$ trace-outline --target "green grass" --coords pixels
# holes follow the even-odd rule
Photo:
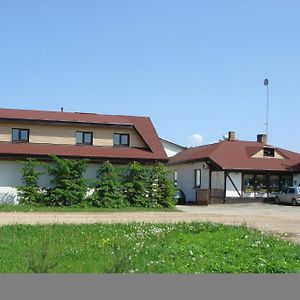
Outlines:
[[[180,211],[174,207],[172,208],[142,208],[138,207],[116,208],[108,208],[86,207],[52,207],[38,206],[16,205],[0,205],[0,213],[3,212],[59,212],[126,212],[153,211],[172,212],[176,211]]]
[[[206,223],[150,224],[131,223],[133,224],[56,225],[12,225],[0,227],[0,272],[25,272],[104,273],[186,273],[281,273],[300,272],[300,246],[271,235],[263,234],[256,230],[245,227],[229,226]]]

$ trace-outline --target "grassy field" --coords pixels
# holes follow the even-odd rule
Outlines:
[[[32,272],[43,273],[47,272],[98,273],[226,273],[287,273],[300,271],[300,246],[243,226],[239,227],[202,223],[160,224],[142,224],[135,223],[126,225],[120,224],[106,225],[102,224],[84,225],[51,225],[45,226],[13,225],[0,227],[0,272]]]
[[[117,208],[108,208],[86,207],[72,207],[68,206],[62,207],[53,207],[37,206],[15,205],[0,205],[0,212],[56,212],[118,212],[153,211],[159,211],[166,212],[171,211],[180,211],[175,208],[141,208],[137,207]]]

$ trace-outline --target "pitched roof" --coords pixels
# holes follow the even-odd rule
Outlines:
[[[137,159],[155,160],[166,161],[167,157],[154,127],[149,117],[113,115],[108,115],[88,113],[63,112],[28,110],[8,109],[0,109],[0,120],[23,121],[37,121],[48,122],[79,123],[80,125],[84,123],[98,125],[111,125],[122,126],[127,125],[135,128],[149,148],[149,150],[143,149],[116,147],[85,146],[73,145],[32,144],[28,143],[17,144],[7,143],[0,143],[0,154],[4,155],[9,154],[40,155],[53,154],[65,156],[87,157]]]
[[[274,147],[276,152],[278,152],[284,159],[279,159],[270,157],[258,158],[251,157],[265,147],[262,143],[250,141],[240,141],[237,140],[233,141],[223,141],[213,144],[197,147],[190,148],[181,152],[169,159],[169,165],[210,159],[211,160],[225,170],[229,170],[276,171],[300,171],[300,154],[283,149]]]
[[[161,138],[159,138],[162,143],[166,143],[172,145],[181,149],[187,149],[187,147],[177,144],[168,140],[164,139],[160,137]]]

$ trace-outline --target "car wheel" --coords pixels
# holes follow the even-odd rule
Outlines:
[[[295,206],[297,205],[296,199],[292,199],[292,205]]]
[[[275,201],[276,203],[276,204],[280,205],[280,203],[281,203],[279,198],[277,196]]]

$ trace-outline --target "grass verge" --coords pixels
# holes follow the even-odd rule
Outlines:
[[[141,208],[137,207],[117,208],[108,208],[86,207],[72,207],[68,206],[64,207],[55,207],[37,206],[15,205],[0,205],[0,213],[3,212],[128,212],[151,211],[172,212],[176,211],[180,211],[174,207],[172,208]]]
[[[241,226],[229,226],[206,223],[154,224],[145,224],[134,223],[130,224],[56,225],[12,225],[0,227],[0,272],[32,272],[43,273],[52,272],[75,273],[287,273],[300,272],[300,246],[268,234],[264,234],[256,230]]]

